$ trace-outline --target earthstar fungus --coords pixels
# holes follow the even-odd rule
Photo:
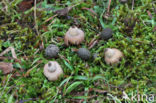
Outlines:
[[[112,29],[108,28],[105,28],[100,34],[100,38],[106,40],[110,39],[111,38],[113,33]]]
[[[121,58],[123,57],[123,53],[119,50],[115,48],[108,48],[106,49],[104,55],[105,53],[105,60],[106,64],[110,64],[110,65],[119,63]]]
[[[55,45],[54,44],[50,44],[45,50],[45,55],[49,58],[53,58],[57,57],[59,52],[59,48]]]
[[[65,44],[68,45],[69,45],[69,43],[76,45],[78,45],[84,41],[84,36],[85,36],[83,31],[80,29],[76,27],[70,27],[68,31],[66,33],[64,39]]]
[[[45,76],[47,77],[49,81],[54,81],[58,80],[61,75],[63,74],[63,71],[61,67],[58,63],[59,62],[54,61],[50,61],[46,64],[45,64],[44,68],[44,72],[43,70]]]
[[[84,60],[86,60],[90,59],[91,55],[90,51],[88,49],[84,48],[79,48],[81,49],[78,49],[77,53],[80,58]]]

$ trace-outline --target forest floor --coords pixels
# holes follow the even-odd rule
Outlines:
[[[11,47],[15,50],[12,58],[12,53],[8,52],[0,56],[0,63],[10,63],[14,67],[13,71],[5,74],[6,65],[0,64],[0,102],[5,103],[63,103],[138,103],[156,102],[156,2],[153,0],[36,0],[2,0],[0,3],[0,53]],[[66,46],[64,42],[64,36],[65,34],[71,26],[76,26],[85,32],[85,41],[81,44],[77,46],[73,45]],[[57,81],[50,81],[44,76],[43,71],[44,65],[50,61],[57,61],[61,66],[64,73]],[[118,65],[106,65],[104,52],[106,48],[116,48],[123,52],[124,56]],[[50,44],[54,44],[58,46],[60,50],[58,58],[47,58],[45,55],[45,50]],[[96,58],[92,58],[86,61],[82,60],[74,50],[84,47],[82,48],[88,48],[92,55],[97,54]],[[104,40],[97,38],[104,28],[111,28],[113,31],[113,36],[108,40]],[[95,39],[99,39],[97,41],[92,41]]]

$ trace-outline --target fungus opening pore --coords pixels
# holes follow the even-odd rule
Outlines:
[[[107,57],[111,58],[115,53],[115,51],[111,49],[108,49],[107,53],[108,51],[107,56]]]
[[[76,28],[71,28],[70,32],[68,33],[72,36],[77,36],[78,34],[78,29]]]
[[[48,71],[51,72],[55,72],[56,70],[56,65],[53,63],[48,63]]]
[[[49,67],[52,65],[49,61],[48,66]]]

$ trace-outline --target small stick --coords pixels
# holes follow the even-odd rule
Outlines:
[[[11,51],[12,55],[13,58],[17,59],[16,52],[15,54],[15,49],[13,47],[9,47],[1,53],[0,52],[0,56],[2,56],[10,51]]]
[[[134,0],[132,0],[132,11],[134,7]]]
[[[35,27],[37,34],[38,36],[39,34],[37,21],[36,10],[36,0],[34,2],[34,17],[35,23]]]

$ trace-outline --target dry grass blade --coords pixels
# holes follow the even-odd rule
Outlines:
[[[88,10],[89,11],[96,16],[97,16],[97,13],[93,10],[89,8],[84,7],[81,9],[86,10]]]
[[[111,0],[109,0],[107,11],[108,15],[110,11]]]
[[[94,47],[98,42],[98,40],[95,40],[89,47],[88,49],[90,49]]]
[[[15,54],[15,49],[12,47],[10,47],[8,48],[1,53],[0,52],[0,56],[2,56],[9,52],[10,51],[11,51],[12,55],[13,58],[17,59],[16,52]]]
[[[45,22],[47,22],[51,20],[55,17],[57,16],[57,14],[47,19]]]
[[[38,36],[39,34],[38,27],[37,20],[36,7],[36,2],[37,4],[36,0],[34,2],[34,15],[35,27],[37,34]]]

